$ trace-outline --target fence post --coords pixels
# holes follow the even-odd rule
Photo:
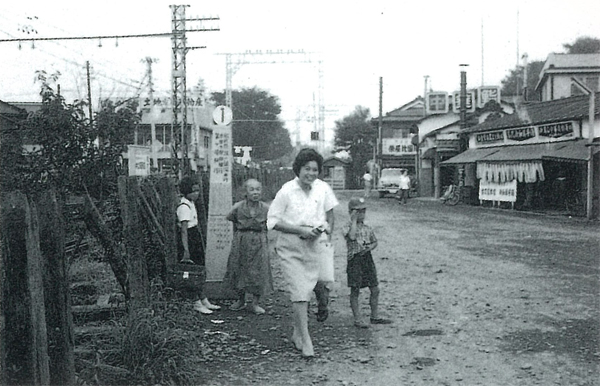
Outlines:
[[[144,224],[142,220],[140,212],[141,208],[139,202],[138,193],[140,190],[138,181],[136,177],[127,177],[121,176],[118,180],[118,187],[121,210],[121,214],[123,222],[124,242],[126,250],[126,259],[128,286],[130,296],[128,305],[130,314],[135,311],[141,308],[147,308],[149,304],[149,283],[147,265],[143,250],[143,239],[141,236],[144,231]]]
[[[166,266],[169,268],[177,262],[177,220],[176,216],[177,200],[176,188],[173,179],[169,178],[161,178],[156,185],[158,193],[161,199],[160,201],[159,216],[162,222],[165,238],[164,242],[166,262]]]
[[[75,385],[73,320],[71,310],[71,302],[69,290],[68,265],[65,253],[65,243],[64,220],[54,191],[46,191],[36,197],[36,204],[39,220],[39,234],[42,241],[40,245],[44,266],[44,287],[46,318],[48,337],[48,347],[50,374],[50,383],[54,385]]]
[[[2,304],[2,320],[0,339],[1,360],[0,377],[3,385],[50,385],[47,333],[44,304],[44,294],[38,222],[35,204],[30,205],[25,195],[19,192],[10,192],[2,195],[0,213],[1,260]]]

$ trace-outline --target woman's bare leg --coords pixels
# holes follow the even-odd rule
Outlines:
[[[308,302],[293,302],[293,307],[294,331],[292,336],[292,340],[296,347],[302,351],[302,355],[306,357],[314,356],[314,350],[311,338],[308,329],[308,317],[307,313],[308,309]]]

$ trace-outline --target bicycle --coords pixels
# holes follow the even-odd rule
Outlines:
[[[461,193],[462,191],[460,187],[452,184],[447,187],[445,192],[441,198],[440,196],[440,199],[443,203],[447,205],[454,206],[458,204],[461,200]]]

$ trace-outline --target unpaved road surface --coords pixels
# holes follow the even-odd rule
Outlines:
[[[600,385],[600,228],[597,222],[470,206],[447,207],[433,200],[413,199],[401,206],[392,198],[369,198],[366,222],[373,226],[380,244],[373,254],[380,275],[380,314],[394,320],[394,324],[361,330],[353,327],[345,275],[345,243],[338,230],[348,218],[346,207],[351,192],[336,193],[342,204],[336,209],[336,281],[329,320],[319,324],[312,315],[309,323],[317,357],[311,361],[303,361],[287,339],[290,334],[290,308],[276,257],[273,262],[276,292],[264,302],[268,314],[259,316],[225,310],[211,319],[219,318],[219,325],[199,315],[199,326],[205,329],[207,354],[199,365],[204,369],[199,383],[213,385],[481,385]],[[364,316],[368,315],[368,288],[361,292],[360,301]]]

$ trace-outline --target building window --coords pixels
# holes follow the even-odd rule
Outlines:
[[[210,136],[206,136],[205,134],[204,139],[204,148],[208,149],[210,145]]]

